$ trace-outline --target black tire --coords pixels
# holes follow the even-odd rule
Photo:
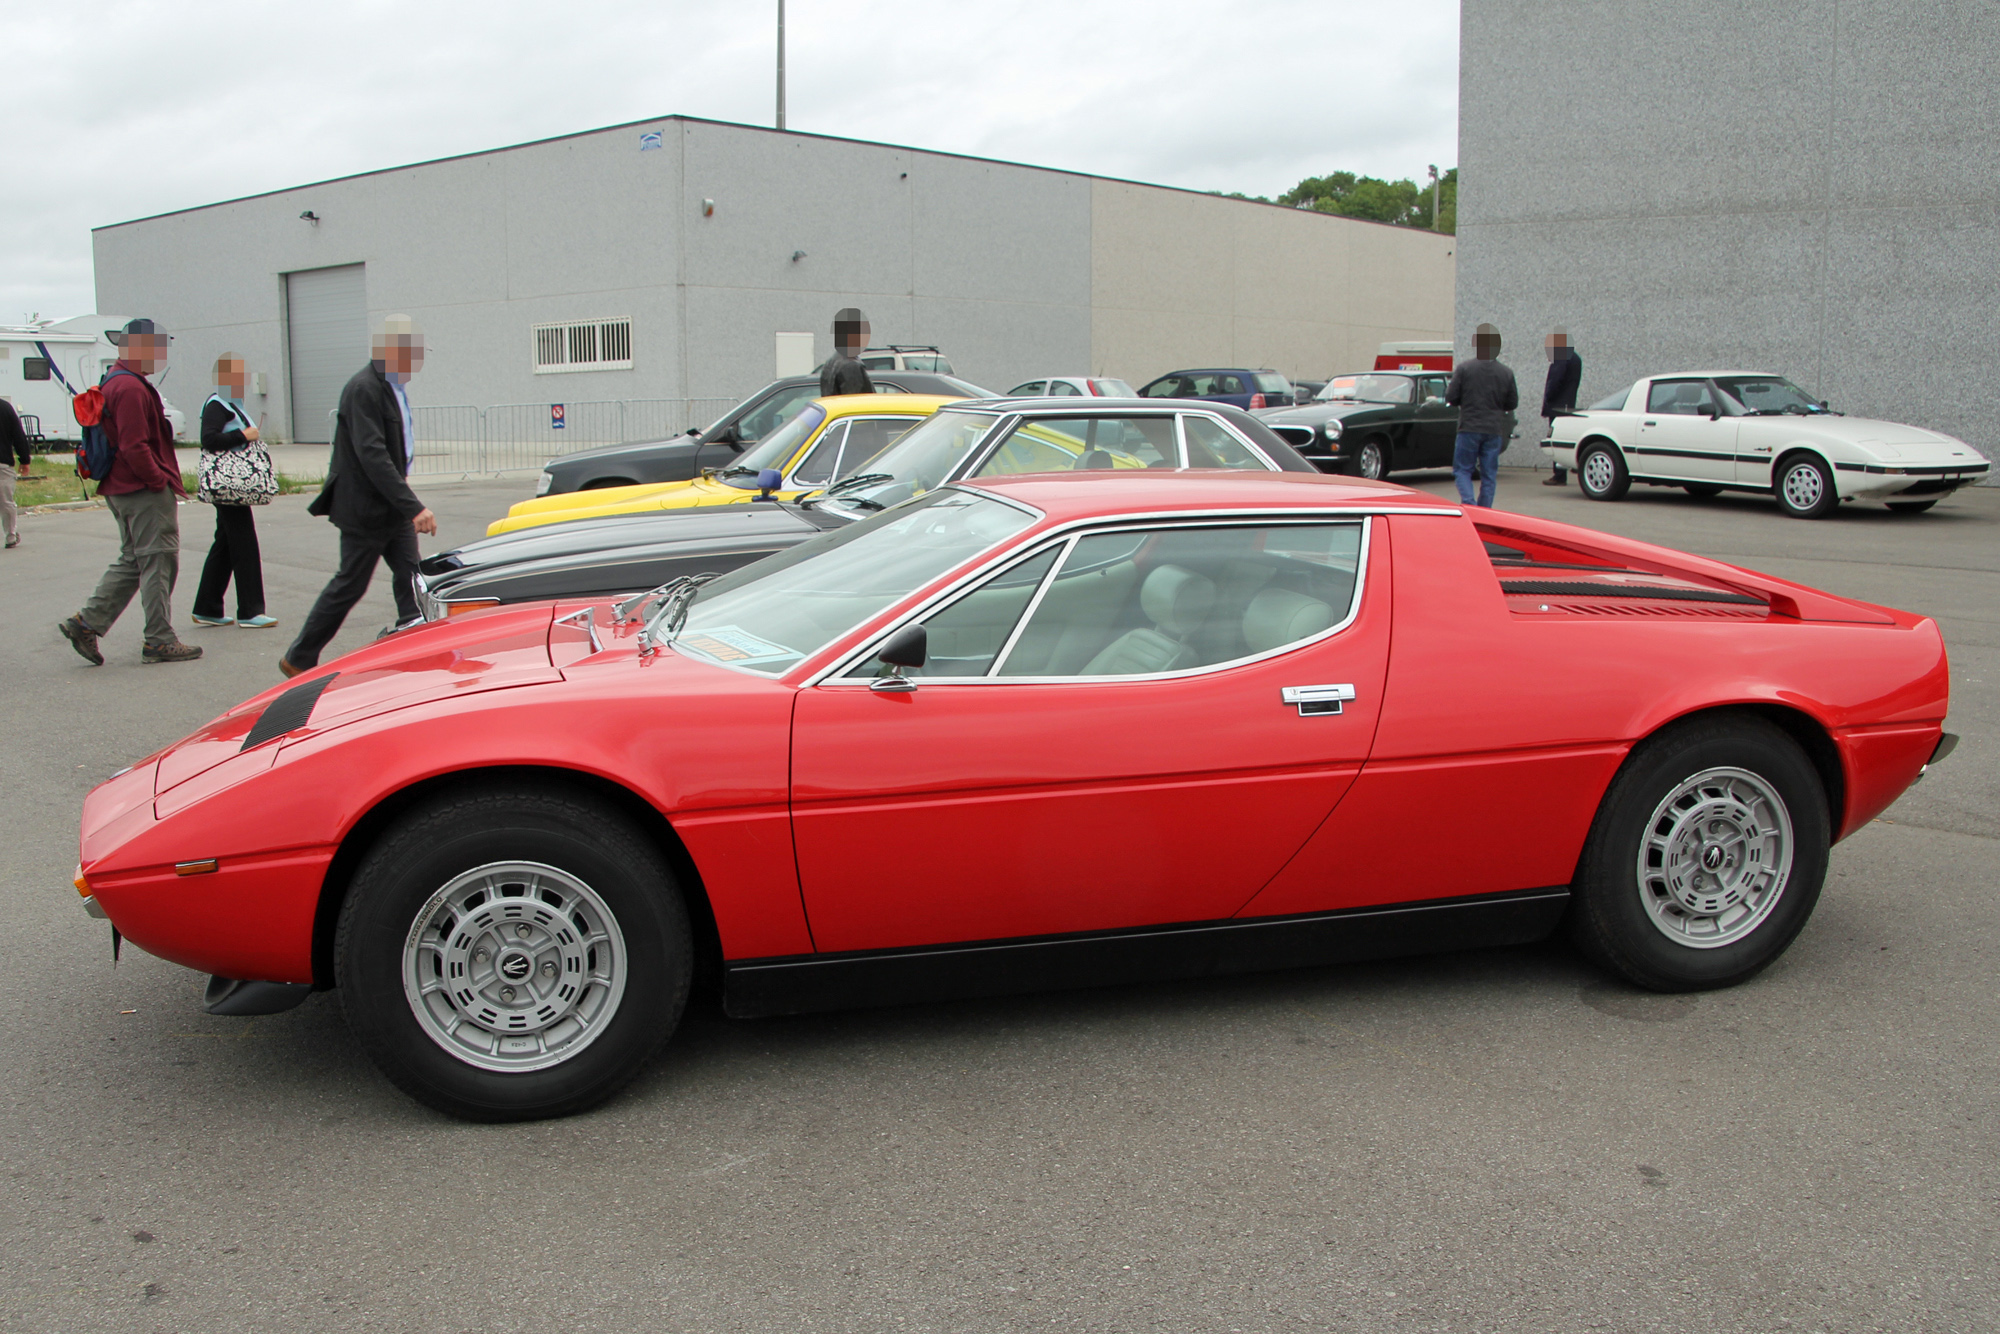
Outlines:
[[[1670,728],[1636,748],[1607,790],[1580,859],[1567,925],[1571,941],[1592,961],[1639,986],[1664,993],[1734,986],[1756,974],[1781,955],[1809,919],[1823,883],[1832,835],[1827,800],[1819,775],[1796,743],[1773,724],[1748,713],[1710,714]],[[1720,771],[1748,774],[1778,798],[1791,827],[1789,868],[1759,914],[1745,908],[1734,938],[1716,932],[1707,948],[1688,943],[1704,918],[1683,911],[1661,859],[1643,845],[1657,837],[1684,849],[1695,830],[1727,830],[1730,821],[1706,814],[1727,806],[1694,791],[1677,817],[1662,806],[1685,785]],[[1717,878],[1682,861],[1684,893],[1727,893]],[[1717,858],[1726,873],[1754,861],[1738,852]],[[1741,779],[1709,778],[1708,794]],[[1642,849],[1659,874],[1640,875]],[[1684,935],[1672,935],[1655,917],[1680,924]],[[1768,837],[1783,824],[1767,817],[1763,832]],[[1711,834],[1701,850],[1726,844]]]
[[[578,489],[585,491],[623,487],[637,484],[630,479],[615,477],[600,477],[587,482]]]
[[[1901,514],[1918,514],[1928,511],[1938,503],[1937,499],[1919,501],[1887,502],[1886,507],[1891,512]]]
[[[1719,496],[1723,489],[1720,485],[1706,484],[1692,484],[1684,484],[1683,490],[1691,496],[1705,499]]]
[[[1840,504],[1832,472],[1825,463],[1811,454],[1796,454],[1779,461],[1773,472],[1773,491],[1782,510],[1789,516],[1802,519],[1820,519],[1832,513]]]
[[[1579,488],[1587,498],[1600,501],[1618,501],[1626,495],[1631,485],[1629,472],[1618,450],[1601,441],[1587,443],[1579,452],[1576,461],[1576,471]],[[1592,460],[1601,456],[1605,462],[1593,469]]]
[[[1349,468],[1352,475],[1372,480],[1383,480],[1390,474],[1387,442],[1379,438],[1372,438],[1363,442],[1357,449]]]
[[[693,964],[687,911],[670,870],[655,845],[629,823],[565,789],[514,784],[456,792],[412,811],[389,829],[362,859],[342,909],[335,942],[335,973],[349,1027],[384,1074],[406,1093],[447,1114],[480,1121],[513,1121],[571,1114],[606,1099],[636,1075],[676,1028],[686,1001]],[[473,1005],[495,1015],[503,1002],[484,996],[508,979],[550,977],[547,1011],[574,1004],[560,1022],[540,1030],[543,1047],[567,1030],[578,1050],[544,1069],[488,1070],[446,1048],[405,990],[405,944],[416,939],[419,919],[445,920],[454,945],[476,938],[474,905],[454,920],[433,901],[477,868],[521,863],[536,865],[582,885],[598,904],[550,912],[537,896],[561,904],[558,891],[498,884],[487,898],[505,920],[493,937],[504,947],[510,929],[527,939],[530,920],[550,923],[546,937],[489,953],[494,965],[484,982],[453,983],[440,1002],[476,1037],[482,1028],[467,1012]],[[623,988],[585,1023],[571,1021],[595,983],[564,987],[577,951],[590,962],[579,976],[595,971],[597,957],[590,936],[590,914],[602,907],[623,939]],[[502,972],[520,960],[529,959],[524,973]],[[540,1060],[528,1053],[492,1059]],[[465,945],[466,959],[488,960]]]

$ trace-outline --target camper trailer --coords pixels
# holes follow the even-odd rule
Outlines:
[[[62,321],[0,326],[0,396],[13,405],[31,434],[51,440],[75,440],[78,430],[70,408],[70,391],[97,384],[118,357],[118,348],[107,339],[105,331],[122,327],[126,318],[90,314]],[[186,417],[163,393],[163,401],[177,439],[186,439]]]

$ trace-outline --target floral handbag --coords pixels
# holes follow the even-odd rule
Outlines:
[[[269,503],[279,490],[273,461],[261,442],[247,442],[235,448],[222,451],[204,451],[200,454],[198,499],[204,503],[227,505],[261,505]],[[216,394],[211,401],[221,402],[246,430],[251,425],[241,408]]]

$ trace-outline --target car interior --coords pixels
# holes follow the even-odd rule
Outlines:
[[[1310,638],[1345,618],[1355,594],[1361,529],[1357,523],[1124,529],[1077,540],[1010,649],[1006,643],[1056,558],[1059,547],[1028,557],[925,619],[930,654],[926,666],[903,673],[919,677],[1073,677],[1142,675],[1224,663]],[[870,659],[848,672],[849,677],[875,677],[886,669]]]

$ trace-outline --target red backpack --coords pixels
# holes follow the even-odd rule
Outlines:
[[[75,452],[76,468],[79,478],[102,482],[108,475],[116,456],[116,447],[103,427],[104,398],[101,386],[91,386],[72,396],[72,411],[79,426],[79,443]],[[104,377],[104,383],[117,374],[132,375],[131,371],[115,368]]]

